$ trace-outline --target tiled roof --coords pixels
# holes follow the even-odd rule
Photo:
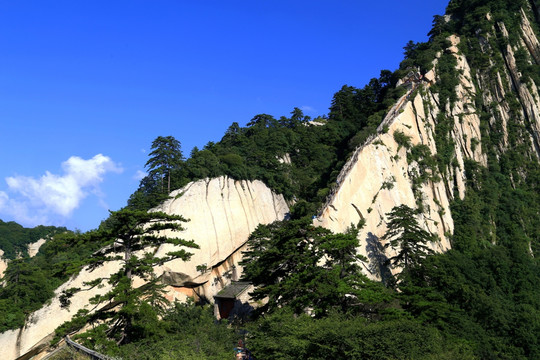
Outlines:
[[[218,294],[214,296],[215,298],[230,299],[234,299],[251,285],[249,282],[245,282],[233,281],[232,283],[221,290]]]

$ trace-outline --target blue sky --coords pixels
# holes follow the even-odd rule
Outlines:
[[[96,227],[108,214],[108,209],[117,210],[125,205],[130,194],[136,190],[153,138],[171,135],[180,141],[185,155],[195,146],[201,147],[209,141],[218,141],[232,121],[245,125],[255,114],[288,115],[296,106],[312,117],[327,113],[333,94],[345,84],[362,87],[382,69],[394,70],[402,59],[403,47],[408,40],[425,41],[434,15],[444,13],[447,1],[307,1],[282,0],[252,1],[29,1],[0,1],[0,116],[2,127],[0,133],[0,219],[32,226],[40,224],[65,226],[85,231]]]

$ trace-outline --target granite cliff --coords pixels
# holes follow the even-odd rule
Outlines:
[[[538,160],[540,156],[540,99],[536,77],[525,74],[523,69],[540,63],[540,45],[531,7],[519,11],[519,27],[510,32],[504,22],[495,20],[489,13],[483,15],[486,26],[471,34],[447,36],[445,47],[434,56],[429,71],[411,67],[410,74],[397,83],[406,91],[387,112],[376,133],[355,149],[343,167],[325,203],[312,222],[336,232],[344,232],[351,225],[361,224],[359,252],[370,260],[364,265],[372,278],[381,278],[385,269],[384,262],[392,253],[385,251],[380,240],[386,231],[387,215],[393,207],[402,204],[419,209],[418,220],[427,231],[438,235],[440,241],[431,245],[435,251],[443,252],[451,248],[455,225],[452,203],[467,196],[468,186],[474,176],[471,169],[487,168],[509,150],[518,146],[525,157]],[[184,300],[188,295],[213,301],[213,296],[232,280],[238,279],[242,271],[239,262],[248,237],[258,224],[266,224],[286,218],[289,209],[284,197],[273,192],[262,181],[235,181],[225,176],[193,182],[171,193],[171,198],[152,210],[181,215],[190,219],[180,237],[194,240],[200,247],[188,262],[172,261],[154,270],[168,284],[168,298]],[[71,318],[78,309],[86,308],[93,291],[76,293],[69,309],[61,309],[59,298],[61,291],[116,270],[120,264],[112,262],[92,272],[85,270],[57,289],[55,298],[47,305],[30,315],[24,328],[3,333],[0,337],[0,346],[6,359],[13,359],[48,339],[56,327]],[[294,161],[294,154],[278,161],[286,165]],[[166,245],[156,250],[158,255],[166,253],[172,249]],[[479,67],[479,58],[487,59],[489,66]],[[515,174],[527,174],[526,168]],[[498,139],[493,147],[493,137]]]
[[[441,80],[438,64],[442,53],[438,53],[431,71],[414,79],[403,79],[400,84],[408,87],[407,92],[388,113],[378,129],[378,133],[357,149],[341,171],[337,183],[314,224],[326,227],[335,232],[344,232],[351,224],[366,223],[359,234],[361,245],[359,251],[370,259],[370,264],[365,267],[375,279],[380,277],[384,260],[390,255],[383,252],[379,239],[386,231],[387,215],[394,206],[402,204],[422,209],[417,219],[430,232],[438,235],[440,242],[431,245],[437,251],[443,251],[450,248],[454,225],[450,203],[456,197],[463,199],[466,189],[466,163],[473,162],[483,167],[487,166],[486,149],[482,147],[482,126],[489,132],[500,132],[502,136],[498,152],[503,152],[510,146],[508,138],[508,127],[517,124],[528,130],[521,141],[527,145],[528,156],[540,157],[540,98],[538,94],[538,85],[530,78],[526,84],[517,66],[515,52],[526,51],[531,62],[540,63],[540,45],[526,13],[522,8],[521,15],[520,35],[515,45],[508,44],[501,50],[505,65],[494,69],[489,75],[482,71],[472,71],[467,56],[460,49],[466,46],[457,35],[448,37],[449,47],[443,52],[454,57],[456,74],[459,80],[455,88],[456,100],[441,106],[440,95],[434,88]],[[426,166],[425,158],[431,156],[437,157],[441,146],[437,142],[437,127],[442,115],[449,121],[451,127],[449,131],[452,157],[450,164],[443,169]],[[492,22],[491,30],[467,41],[479,42],[485,54],[495,57],[494,52],[499,51],[486,39],[499,37],[505,39],[509,37],[504,24]],[[420,149],[425,149],[425,154],[417,157]],[[512,105],[513,94],[519,106]],[[492,18],[487,13],[487,21]],[[480,114],[488,108],[488,113]]]
[[[282,195],[275,194],[260,181],[237,181],[224,177],[219,178],[202,180],[188,184],[183,188],[172,192],[170,199],[154,210],[180,215],[191,220],[185,224],[185,230],[179,235],[186,239],[193,239],[201,247],[193,251],[194,254],[189,262],[172,261],[155,270],[157,275],[164,275],[164,281],[169,284],[168,295],[170,299],[186,300],[186,296],[204,297],[213,302],[213,296],[232,280],[238,279],[242,270],[237,263],[241,260],[241,251],[249,235],[260,222],[264,224],[283,219],[288,212],[288,207]],[[0,349],[2,349],[2,359],[13,359],[50,340],[56,328],[73,317],[79,309],[91,309],[89,299],[98,293],[106,292],[108,287],[77,292],[72,298],[70,308],[62,308],[59,297],[63,290],[74,287],[87,288],[83,283],[118,271],[120,264],[116,261],[112,261],[93,271],[85,269],[56,290],[56,297],[41,309],[29,315],[25,325],[22,329],[8,331],[0,335]],[[158,255],[171,250],[165,247],[157,250]],[[203,265],[204,270],[197,270],[197,265]]]

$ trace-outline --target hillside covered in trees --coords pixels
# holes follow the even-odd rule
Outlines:
[[[53,296],[53,289],[86,266],[100,266],[111,246],[124,246],[124,267],[112,277],[116,288],[94,301],[122,304],[117,314],[83,312],[57,330],[57,339],[90,323],[90,330],[72,337],[100,352],[126,359],[165,359],[176,358],[213,359],[232,358],[233,345],[242,337],[256,359],[540,359],[540,262],[540,129],[538,85],[540,81],[540,3],[530,0],[450,0],[446,16],[435,16],[428,43],[407,42],[399,70],[382,70],[379,78],[360,88],[344,85],[332,98],[328,115],[312,119],[295,107],[288,116],[255,115],[245,127],[233,122],[220,141],[193,150],[187,160],[174,136],[157,137],[146,165],[148,173],[123,209],[104,221],[97,230],[82,234],[63,231],[45,244],[36,256],[11,261],[0,289],[0,331],[22,327],[30,314]],[[262,304],[250,317],[215,322],[208,304],[165,304],[159,281],[151,275],[155,257],[134,258],[126,244],[136,238],[158,244],[167,241],[139,231],[140,219],[153,220],[144,213],[190,182],[224,175],[237,180],[260,180],[291,203],[290,218],[258,227],[248,239],[249,249],[243,253],[243,279],[256,286],[252,296]],[[413,207],[402,204],[386,214],[386,233],[380,240],[386,272],[375,278],[366,276],[365,259],[357,251],[364,222],[353,223],[345,233],[335,233],[313,224],[313,218],[339,186],[339,174],[355,150],[389,131],[391,109],[400,101],[410,102],[418,97],[426,114],[430,114],[436,149],[416,144],[403,132],[393,132],[393,137],[415,174],[412,187],[442,183],[449,200],[454,232],[447,234],[452,249],[438,254],[427,244],[440,240],[417,221],[426,204],[420,193]],[[465,139],[471,152],[479,151],[481,157],[458,153],[456,129],[468,120],[468,113],[478,118],[478,135]],[[24,240],[10,241],[3,250],[14,253],[35,237],[24,234]],[[464,58],[470,68],[469,88],[462,87],[464,72],[457,67]],[[172,255],[184,258],[198,245],[169,238],[187,249]],[[148,286],[134,289],[131,278],[135,273],[148,279]],[[465,190],[460,193],[458,173],[463,172]],[[467,108],[465,115],[452,117],[455,109]],[[63,293],[66,307],[72,293]],[[391,192],[393,184],[383,186]]]

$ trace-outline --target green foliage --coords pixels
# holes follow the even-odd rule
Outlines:
[[[432,155],[430,150],[428,146],[424,144],[418,144],[411,147],[410,150],[407,154],[407,161],[409,164],[416,163],[418,168],[418,173],[414,177],[413,181],[414,181],[416,186],[417,185],[431,181],[436,182],[440,180],[437,171],[437,162],[436,157]]]
[[[411,137],[406,135],[401,131],[400,130],[396,130],[393,134],[394,139],[398,145],[398,152],[403,147],[407,149],[411,148]]]
[[[118,358],[137,360],[148,360],[161,359],[165,360],[184,359],[218,360],[232,358],[233,354],[232,350],[239,337],[226,323],[216,323],[214,320],[212,307],[195,306],[192,302],[182,303],[175,302],[163,315],[160,321],[157,321],[150,306],[144,306],[138,317],[137,322],[144,333],[130,343],[119,346],[107,339],[105,327],[97,326],[88,332],[88,336],[73,336],[77,341],[102,353]]]
[[[445,254],[435,255],[426,259],[422,267],[414,268],[411,278],[416,286],[403,289],[403,305],[406,310],[432,324],[436,325],[448,333],[476,344],[476,351],[481,358],[502,358],[523,359],[538,358],[540,347],[536,334],[540,331],[540,312],[539,291],[535,285],[540,279],[539,265],[526,253],[526,249],[509,249],[498,245],[476,250],[472,256],[453,250]]]
[[[96,268],[109,261],[120,260],[122,265],[118,272],[110,275],[107,282],[113,287],[108,292],[93,297],[90,302],[96,305],[105,304],[109,306],[92,314],[88,318],[90,322],[108,324],[105,337],[119,343],[128,343],[134,339],[147,337],[151,333],[152,323],[158,322],[158,317],[165,309],[168,302],[165,298],[163,292],[163,286],[154,275],[153,267],[164,262],[179,258],[186,261],[192,255],[182,248],[168,253],[162,257],[155,257],[152,252],[154,247],[167,243],[186,248],[195,248],[199,247],[193,242],[178,238],[165,236],[162,231],[166,230],[183,231],[180,222],[186,221],[182,216],[170,215],[160,212],[148,212],[136,210],[123,209],[115,212],[111,212],[108,228],[95,232],[93,236],[105,241],[105,247],[93,255],[93,259],[90,268]],[[144,285],[137,288],[133,288],[133,279],[135,275],[145,281]],[[99,278],[85,285],[92,288],[100,285],[105,279]],[[88,339],[96,339],[97,333],[90,331],[83,336]],[[72,294],[71,288],[64,292],[64,301],[68,303],[68,291]],[[144,252],[141,257],[140,252]]]
[[[270,225],[260,225],[248,239],[249,249],[244,254],[242,264],[244,268],[243,278],[257,286],[252,295],[255,300],[270,299],[258,312],[272,312],[281,307],[287,306],[299,315],[309,309],[317,317],[325,316],[333,309],[339,308],[343,311],[374,313],[376,307],[388,300],[381,287],[367,279],[360,271],[358,261],[362,259],[357,253],[358,241],[354,228],[347,234],[333,234],[327,229],[312,226],[310,218],[282,222],[276,222]]]
[[[27,256],[27,245],[42,239],[46,239],[51,237],[55,234],[67,231],[66,227],[43,226],[39,226],[32,228],[26,228],[14,222],[5,222],[0,219],[0,248],[4,253],[3,257],[7,259],[15,259],[18,255]]]
[[[533,84],[537,86],[540,84],[540,64],[536,64],[533,58],[531,58],[530,54],[526,48],[520,47],[514,54],[515,59],[517,68],[521,72],[522,76],[521,81],[526,83],[527,82],[532,85]]]
[[[68,347],[64,347],[64,348],[53,354],[47,359],[51,360],[91,360],[90,356],[86,355]]]
[[[3,279],[7,284],[0,289],[0,314],[4,315],[0,319],[0,329],[4,330],[17,327],[22,325],[26,316],[31,312],[40,308],[41,304],[53,296],[54,285],[47,280],[45,272],[34,264],[19,258],[18,260],[12,260],[5,273]]]
[[[286,310],[268,316],[253,324],[249,329],[248,346],[256,358],[263,358],[267,360],[282,359],[442,359],[474,359],[473,351],[468,344],[452,339],[447,339],[434,327],[423,325],[413,320],[403,318],[379,322],[371,322],[361,317],[352,317],[335,313],[328,317],[320,319],[315,319],[306,315],[295,316]]]
[[[437,237],[420,227],[416,218],[417,212],[406,205],[401,205],[393,208],[391,212],[387,214],[389,221],[387,225],[387,231],[381,240],[387,242],[385,248],[390,247],[398,253],[387,260],[392,266],[402,268],[401,276],[401,280],[412,268],[420,265],[427,255],[433,254],[433,250],[427,246],[428,243],[438,241]]]
[[[64,282],[72,275],[78,272],[83,265],[87,263],[86,259],[100,246],[100,242],[87,242],[87,236],[70,232],[64,232],[57,234],[42,245],[38,254],[32,258],[24,258],[11,261],[8,266],[4,278],[6,285],[0,288],[0,331],[17,328],[22,326],[27,315],[39,308],[54,295],[54,289]]]
[[[171,176],[172,172],[177,171],[181,168],[184,159],[182,154],[180,142],[171,136],[161,137],[163,136],[158,136],[152,143],[151,148],[152,150],[149,155],[149,159],[144,166],[149,169],[148,177],[152,178],[156,183],[160,184],[159,192],[164,193],[165,191],[170,194],[171,188]]]

